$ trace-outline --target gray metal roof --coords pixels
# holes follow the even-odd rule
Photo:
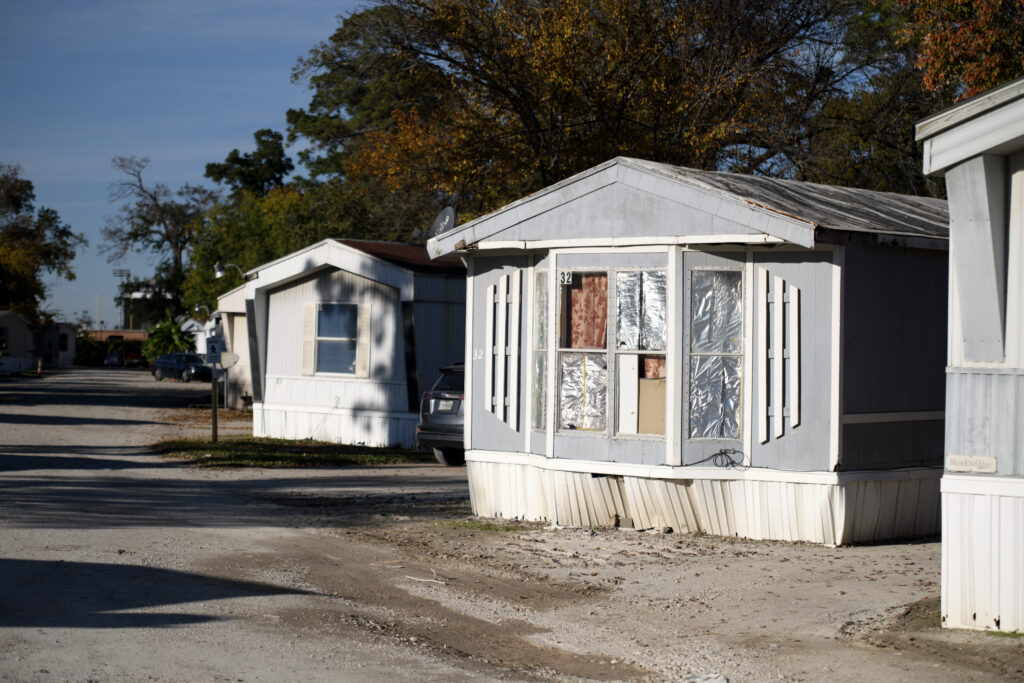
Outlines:
[[[1008,82],[951,106],[918,122],[916,126],[916,139],[920,141],[936,135],[965,122],[978,117],[994,109],[1024,98],[1024,76]]]
[[[820,228],[843,231],[947,239],[949,234],[947,204],[946,200],[756,176],[698,170],[636,159],[620,159],[619,161],[642,167],[688,184],[723,193],[745,202],[813,223]]]

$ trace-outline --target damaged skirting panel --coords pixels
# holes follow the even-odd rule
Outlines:
[[[684,479],[621,475],[603,475],[558,469],[557,461],[544,461],[543,467],[521,462],[489,462],[482,456],[469,457],[467,466],[473,512],[479,516],[548,521],[559,525],[581,527],[632,523],[634,529],[669,529],[681,533],[703,533],[763,540],[803,541],[831,545],[928,536],[939,533],[939,470],[915,476],[882,479],[886,472],[877,472],[878,478],[844,482],[817,483],[780,481],[779,472],[764,480],[752,476],[718,479],[706,478]]]
[[[1024,630],[1024,478],[961,476],[947,474],[942,479],[943,526],[941,608],[942,622],[944,627],[1012,632]]]
[[[262,404],[253,404],[253,436],[298,440],[307,439],[349,445],[364,445],[374,447],[391,447],[414,448],[416,444],[415,429],[419,418],[415,413],[386,413],[378,411],[326,410],[303,410],[292,407],[284,408]]]

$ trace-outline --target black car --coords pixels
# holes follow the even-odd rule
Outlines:
[[[430,391],[423,394],[420,411],[420,422],[417,428],[417,438],[420,446],[431,447],[439,463],[450,466],[459,466],[465,464],[464,449],[464,365],[460,363],[442,368],[441,374]]]
[[[157,381],[165,379],[179,379],[183,382],[189,382],[193,380],[212,381],[212,372],[210,367],[206,365],[204,359],[197,354],[187,353],[170,353],[160,357],[153,363],[152,372]]]

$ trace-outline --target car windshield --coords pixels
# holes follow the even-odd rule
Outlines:
[[[443,373],[433,389],[439,391],[462,392],[464,388],[464,373],[460,372],[454,372],[450,373]]]
[[[193,355],[184,355],[182,358],[183,361],[193,363],[203,363],[203,361],[200,357]]]

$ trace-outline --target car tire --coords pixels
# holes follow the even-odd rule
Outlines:
[[[445,466],[453,467],[464,466],[465,462],[465,457],[464,450],[447,448],[443,449],[439,448],[433,448],[434,455],[438,463]]]
[[[163,374],[161,369],[159,368],[158,368],[153,370],[153,375],[156,381],[162,381],[163,379]]]
[[[191,382],[191,376],[189,371],[190,370],[186,369],[182,371],[180,378],[182,382],[187,383]]]

